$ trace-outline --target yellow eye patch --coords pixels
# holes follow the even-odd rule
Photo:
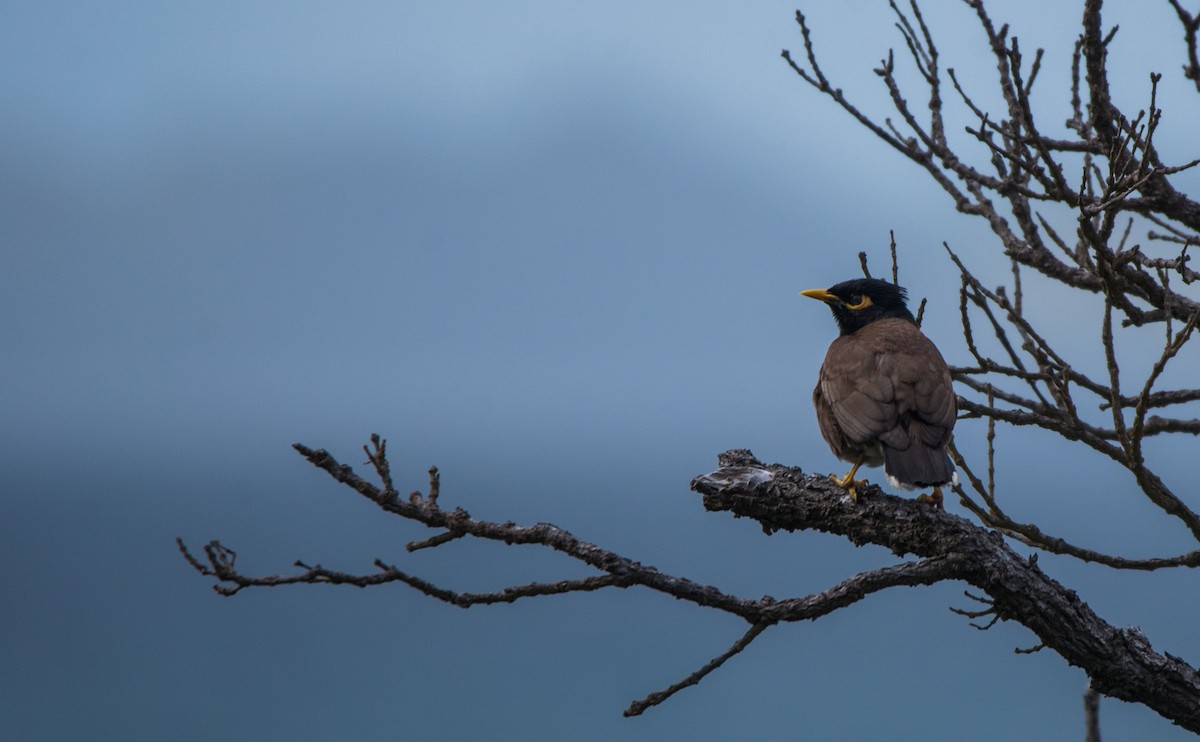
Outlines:
[[[849,309],[854,310],[861,310],[871,306],[872,302],[869,296],[862,294],[858,302],[852,304],[848,302],[844,302]]]

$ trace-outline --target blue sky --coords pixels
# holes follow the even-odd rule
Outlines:
[[[931,182],[797,79],[777,53],[802,49],[791,2],[708,3],[103,3],[7,2],[0,11],[0,168],[2,451],[0,694],[0,736],[13,739],[656,739],[1062,738],[1081,735],[1082,675],[1051,654],[1015,655],[1033,636],[1008,624],[981,635],[945,608],[965,605],[959,584],[889,592],[815,623],[775,628],[706,681],[635,720],[619,715],[628,702],[674,682],[725,649],[745,629],[737,620],[637,590],[559,597],[462,612],[403,589],[272,589],[221,599],[178,558],[172,539],[224,541],[248,572],[288,572],[294,559],[365,572],[377,556],[453,589],[476,590],[583,574],[578,566],[533,550],[463,542],[409,556],[402,546],[423,532],[383,517],[296,456],[296,440],[357,464],[370,432],[389,438],[398,483],[417,489],[430,463],[443,471],[443,499],[488,519],[552,522],[627,556],[745,595],[803,595],[895,557],[816,534],[763,536],[753,524],[705,513],[686,483],[729,447],[818,471],[839,468],[817,433],[808,397],[834,326],[827,313],[796,293],[856,275],[858,249],[884,270],[889,228],[897,232],[903,284],[930,303],[926,328],[952,362],[965,360],[955,316],[957,279],[939,244],[948,240],[982,273],[1007,278],[986,227],[957,214]],[[1001,430],[1001,484],[1014,512],[1089,544],[1149,556],[1188,548],[1180,530],[1133,498],[1120,472],[1048,437]],[[1112,51],[1117,101],[1133,111],[1146,104],[1148,72],[1164,71],[1162,149],[1191,160],[1196,99],[1179,74],[1184,51],[1169,8],[1121,2],[1105,13],[1123,28]],[[1200,662],[1189,574],[1126,575],[1043,557],[1043,565],[1116,625],[1141,625],[1158,648]],[[867,111],[887,115],[886,93],[871,70],[900,40],[885,2],[806,6],[827,71]],[[1024,47],[1048,46],[1040,87],[1047,122],[1063,120],[1077,7],[996,1],[993,16],[1011,22]],[[925,9],[942,42],[943,62],[985,92],[995,76],[968,8],[944,2]],[[1143,708],[1106,700],[1103,731],[1114,738],[1183,739],[1183,734]],[[1046,296],[1046,330],[1088,357],[1097,334]],[[1191,440],[1159,446],[1163,477],[1182,483]],[[961,444],[979,452],[980,429],[962,425]]]

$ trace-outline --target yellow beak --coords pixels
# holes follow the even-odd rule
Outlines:
[[[811,289],[799,292],[801,295],[826,302],[831,302],[840,301],[840,299],[826,290],[824,289]]]

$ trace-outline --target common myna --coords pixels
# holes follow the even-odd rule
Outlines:
[[[933,343],[921,332],[905,303],[906,290],[878,279],[854,279],[823,289],[805,290],[801,294],[827,303],[840,329],[840,336],[833,341],[822,364],[813,400],[822,435],[838,458],[853,464],[849,472],[842,477],[830,476],[857,501],[857,486],[865,482],[853,478],[861,466],[883,466],[890,484],[907,489],[933,487],[932,495],[917,498],[942,509],[941,485],[958,482],[955,470],[945,448],[956,420],[956,401],[947,364]]]

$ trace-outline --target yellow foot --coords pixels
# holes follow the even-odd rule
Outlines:
[[[934,509],[944,511],[943,498],[940,486],[935,486],[932,493],[927,495],[923,494],[915,498],[919,502],[928,503],[933,505]]]
[[[834,483],[843,488],[846,489],[851,498],[852,502],[857,502],[858,496],[857,487],[863,485],[867,484],[866,480],[854,479],[853,476],[854,470],[844,476],[840,476],[830,473],[830,478]]]

